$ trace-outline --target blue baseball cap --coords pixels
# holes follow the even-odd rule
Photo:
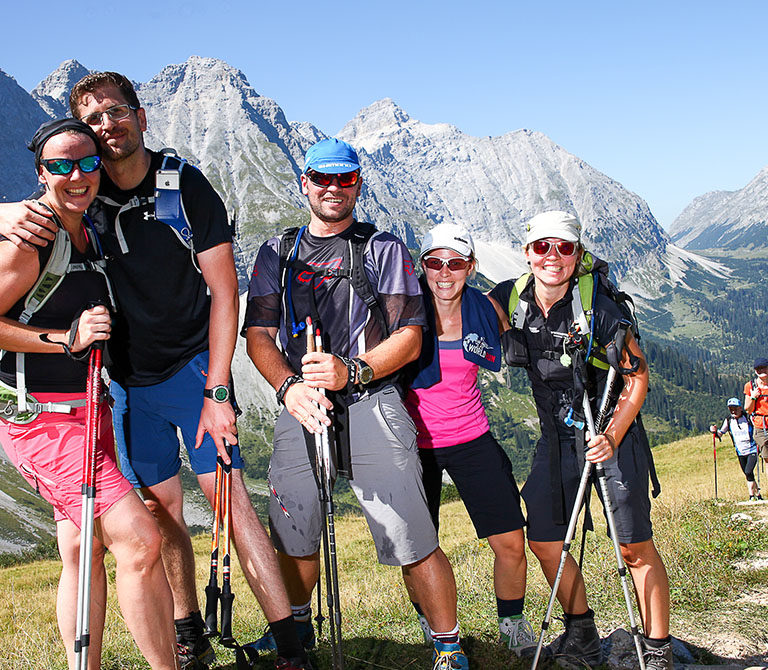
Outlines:
[[[768,358],[764,357],[759,357],[755,359],[753,367],[756,369],[760,367],[768,367]]]
[[[360,168],[358,155],[353,147],[344,141],[333,138],[328,138],[320,141],[310,147],[305,156],[304,174],[310,169],[318,172],[335,174],[354,171]]]
[[[741,403],[739,399],[735,397],[731,397],[733,398],[728,399],[727,404],[728,407],[736,406],[741,407]]]

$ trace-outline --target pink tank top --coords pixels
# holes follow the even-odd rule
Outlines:
[[[490,429],[477,384],[478,366],[464,359],[461,340],[447,342],[439,341],[439,353],[441,381],[429,388],[410,389],[406,398],[406,406],[415,423],[418,432],[417,441],[419,448],[440,448],[465,443],[478,437]]]

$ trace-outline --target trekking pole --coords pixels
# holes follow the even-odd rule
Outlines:
[[[219,597],[221,605],[221,634],[220,641],[223,646],[235,648],[237,644],[232,634],[232,609],[234,598],[231,587],[231,560],[230,549],[232,530],[231,500],[232,482],[231,464],[225,464],[219,455],[217,461],[217,470],[220,466],[222,472],[221,483],[221,494],[220,513],[223,536],[223,553],[221,566],[222,570],[222,585]],[[225,447],[231,456],[231,450],[230,445],[225,441]]]
[[[326,598],[332,649],[332,666],[334,670],[344,670],[344,662],[342,646],[341,616],[335,529],[334,506],[332,492],[330,447],[327,427],[323,424],[321,433],[315,433],[316,464],[320,501],[325,513],[324,518],[322,540],[326,582]],[[311,317],[307,317],[307,351],[323,352],[321,329],[317,323],[313,325]],[[325,389],[317,388],[321,394],[325,396]],[[323,405],[318,405],[322,412],[327,413]]]
[[[218,605],[221,591],[218,585],[218,561],[220,534],[221,504],[222,463],[220,458],[217,458],[214,488],[214,514],[212,526],[212,533],[210,565],[209,582],[205,589],[206,602],[205,607],[205,623],[203,635],[210,638],[219,635],[217,620]]]
[[[716,439],[717,435],[713,432],[713,452],[714,474],[714,497],[716,501],[718,498],[717,475],[717,460]]]
[[[563,543],[560,560],[555,579],[553,583],[544,618],[542,622],[540,635],[531,667],[531,670],[536,670],[543,646],[544,635],[550,624],[552,611],[557,592],[563,573],[565,564],[575,532],[576,525],[590,477],[592,468],[592,462],[585,461],[581,476],[576,498]]]
[[[646,670],[638,626],[636,622],[627,579],[627,569],[621,552],[621,548],[618,539],[615,520],[612,507],[612,503],[606,479],[606,475],[603,463],[601,462],[595,465],[596,472],[603,497],[603,504],[616,558],[618,575],[619,574],[629,617],[630,625],[641,670]],[[598,436],[596,430],[589,401],[588,394],[585,390],[583,401],[583,408],[588,429],[591,437]]]
[[[81,517],[76,624],[74,647],[77,670],[86,670],[88,665],[88,655],[90,639],[89,629],[92,563],[92,550],[94,530],[94,513],[96,486],[96,455],[102,387],[101,371],[103,342],[99,341],[93,344],[89,357],[88,373],[86,387],[86,438],[83,463],[81,510]]]
[[[610,366],[607,376],[597,416],[595,420],[596,429],[601,432],[604,428],[608,412],[608,403],[610,402],[614,389],[617,376],[616,370]],[[587,528],[586,524],[587,516],[585,512],[584,524],[583,522],[578,564],[580,570],[582,569],[584,556],[587,532]],[[584,504],[587,509],[590,506],[588,492]]]
[[[584,504],[593,464],[585,460],[575,501],[563,543],[560,560],[555,579],[553,583],[534,658],[530,670],[536,670],[543,646],[544,637],[551,621],[551,616],[560,583],[571,544],[574,537],[582,505]],[[608,373],[598,415],[602,423],[607,415],[607,405],[610,400],[617,374],[614,368],[610,367]],[[582,539],[582,550],[580,554],[579,567],[583,558],[584,531]]]
[[[757,473],[757,492],[758,496],[761,496],[760,470],[761,464],[761,458],[760,451],[758,448],[757,457],[757,461],[756,465]]]

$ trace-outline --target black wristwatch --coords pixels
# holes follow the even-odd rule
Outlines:
[[[276,397],[278,404],[284,404],[284,398],[287,391],[292,385],[296,383],[303,382],[303,378],[299,375],[294,375],[287,377],[281,386],[276,392]]]
[[[374,370],[363,360],[359,358],[353,358],[352,361],[357,365],[357,383],[364,386],[368,384],[373,380],[374,374]]]
[[[357,377],[358,369],[358,365],[355,360],[347,357],[336,354],[333,355],[340,360],[347,368],[347,386],[348,388],[353,386]]]
[[[208,389],[209,388],[204,389],[203,394],[205,398],[209,398],[218,403],[227,403],[230,399],[230,391],[228,386],[222,385],[218,385]]]

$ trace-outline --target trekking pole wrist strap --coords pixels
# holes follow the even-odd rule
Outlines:
[[[71,348],[73,345],[77,330],[77,319],[70,332],[69,343],[56,341],[50,339],[50,334],[46,333],[40,333],[38,338],[42,341],[49,344],[60,345],[63,349],[65,354],[71,359],[77,361],[81,361],[86,360],[90,353],[91,347],[90,345],[84,349],[77,353],[73,352]]]
[[[284,405],[284,398],[289,388],[293,385],[297,383],[301,383],[304,381],[302,376],[298,375],[292,375],[287,377],[280,387],[276,392],[276,397],[278,404]]]
[[[347,388],[353,387],[357,379],[359,371],[357,360],[336,354],[332,354],[346,366],[347,372]]]

